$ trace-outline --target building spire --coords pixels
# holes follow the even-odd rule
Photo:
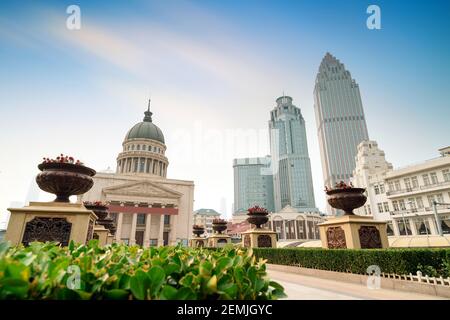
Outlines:
[[[143,121],[148,122],[152,122],[152,112],[150,110],[151,99],[149,97],[148,105],[148,109],[144,113],[145,116]]]

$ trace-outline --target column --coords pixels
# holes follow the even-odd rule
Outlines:
[[[283,219],[282,221],[283,225],[283,237],[285,241],[287,239],[286,226],[286,220]]]
[[[121,212],[119,213],[117,213],[116,231],[115,238],[116,242],[120,243],[121,241],[122,222],[123,218],[123,213]],[[119,204],[122,206],[123,206],[123,203]]]
[[[411,217],[409,217],[408,219],[407,217],[407,222],[409,225],[412,235],[417,235],[417,232],[416,227],[414,221],[415,220]]]
[[[434,216],[432,216],[424,219],[427,219],[430,227],[430,233],[433,235],[437,235],[439,234],[438,230],[436,226],[436,220]]]
[[[395,236],[400,236],[399,228],[398,227],[397,220],[393,219],[392,220],[391,219],[394,233]]]
[[[170,229],[169,240],[170,238],[169,244],[174,246],[177,239],[177,232],[176,234],[177,228],[177,215],[171,215],[170,218]]]
[[[149,247],[150,245],[151,226],[152,215],[150,213],[146,215],[146,222],[144,234],[144,247]],[[148,206],[151,207],[151,205]]]
[[[136,242],[135,238],[136,230],[137,217],[137,213],[133,213],[132,216],[132,221],[130,233],[129,238],[129,243],[130,245],[134,245]]]
[[[163,246],[164,244],[163,238],[164,226],[164,216],[162,213],[160,216],[160,222],[158,234],[158,246]]]
[[[304,234],[305,234],[306,239],[310,239],[309,229],[308,226],[308,217],[306,217],[304,226],[305,228]]]
[[[295,239],[299,239],[298,227],[297,220],[296,218],[294,221],[293,219],[295,234]]]

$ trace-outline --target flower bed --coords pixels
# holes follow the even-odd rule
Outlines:
[[[67,247],[60,247],[51,243],[33,243],[28,247],[10,247],[5,243],[0,243],[0,299],[159,299],[238,299],[259,300],[274,299],[284,296],[283,289],[280,285],[266,278],[265,263],[261,260],[257,261],[250,250],[227,248],[215,250],[185,248],[180,246],[174,247],[154,247],[143,249],[139,247],[115,244],[99,248],[95,240],[86,245],[76,245],[72,243]]]
[[[256,257],[266,259],[268,263],[295,266],[341,272],[349,272],[359,274],[366,274],[367,268],[371,265],[378,265],[383,273],[391,273],[399,275],[403,275],[420,271],[430,276],[441,276],[445,277],[450,276],[450,249],[373,249],[369,250],[347,249],[330,250],[326,249],[300,248],[280,248],[276,249],[266,248],[254,248],[253,250]]]

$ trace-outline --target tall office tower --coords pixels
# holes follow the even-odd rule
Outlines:
[[[263,206],[271,212],[274,212],[273,191],[273,179],[270,170],[268,170],[271,162],[270,156],[265,157],[233,159],[234,181],[234,212],[244,211],[255,205]]]
[[[314,91],[314,105],[321,157],[324,185],[332,186],[337,182],[342,180],[347,181],[351,178],[355,165],[355,157],[357,153],[357,146],[361,141],[369,139],[360,93],[359,87],[349,72],[341,62],[328,52],[321,62],[316,79]],[[335,210],[328,206],[328,211],[336,214]]]
[[[292,98],[288,96],[281,96],[276,101],[277,105],[271,112],[271,118],[269,122],[270,136],[270,146],[271,150],[274,187],[274,194],[275,210],[278,211],[288,205],[296,208],[315,209],[315,204],[310,161],[308,151],[306,135],[305,122],[301,113],[300,109],[292,104]]]

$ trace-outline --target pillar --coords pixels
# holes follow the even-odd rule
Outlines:
[[[130,233],[129,238],[129,243],[130,245],[134,245],[136,242],[135,238],[136,230],[137,217],[137,213],[133,213],[132,216],[132,221]]]
[[[158,246],[163,246],[164,244],[163,238],[164,226],[164,216],[162,213],[160,216],[160,222],[158,236]]]
[[[121,212],[119,213],[117,213],[116,231],[115,238],[116,242],[120,243],[121,241],[121,233],[122,229],[123,213]],[[123,203],[121,203],[121,206],[123,206]]]
[[[144,247],[149,247],[150,245],[150,240],[151,226],[152,214],[147,214],[146,217],[146,222],[144,234]],[[148,206],[151,207],[151,205]]]
[[[177,215],[171,215],[170,220],[170,225],[169,244],[174,246],[177,239]]]

